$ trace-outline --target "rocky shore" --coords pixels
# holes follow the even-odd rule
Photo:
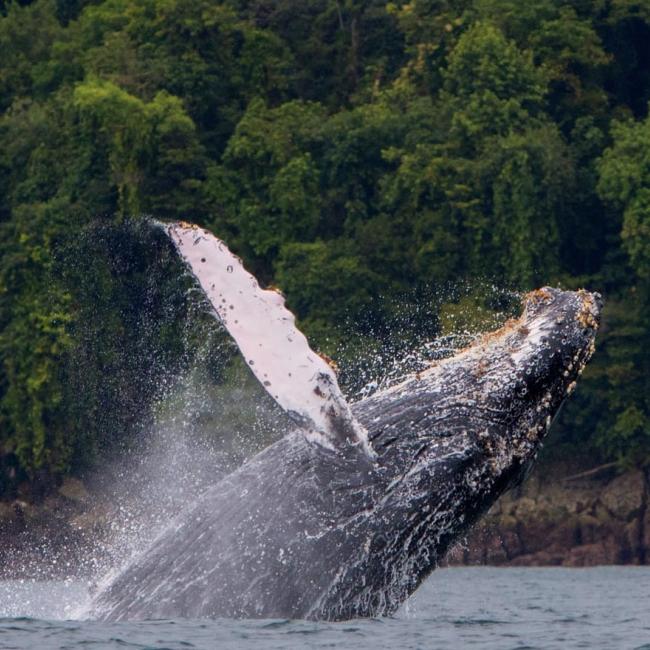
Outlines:
[[[609,464],[598,470],[563,476],[555,470],[549,478],[543,468],[538,470],[520,487],[502,497],[462,544],[453,549],[446,560],[452,565],[557,566],[581,567],[608,564],[650,564],[650,471],[631,471],[621,474]]]
[[[449,565],[560,566],[580,567],[607,564],[650,564],[650,472],[631,471],[621,474],[614,467],[604,466],[595,472],[567,473],[538,468],[521,487],[502,497],[467,539],[453,549],[446,561]],[[69,478],[55,493],[37,503],[21,498],[0,503],[0,579],[29,578],[93,577],[120,560],[120,555],[129,551],[129,545],[124,543],[125,518],[119,507],[90,493],[81,481]]]
[[[91,577],[110,561],[111,518],[117,514],[106,504],[91,496],[82,482],[76,479],[67,479],[58,490],[42,500],[34,502],[25,497],[19,497],[11,501],[0,502],[0,579]]]

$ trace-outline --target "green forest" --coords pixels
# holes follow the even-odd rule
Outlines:
[[[227,242],[262,281],[280,287],[314,346],[335,357],[342,344],[364,355],[379,349],[407,303],[422,309],[399,333],[405,338],[449,334],[450,322],[474,321],[503,307],[485,283],[520,292],[544,285],[599,290],[607,301],[596,354],[577,392],[560,416],[548,453],[580,457],[586,466],[616,461],[622,468],[650,462],[650,0],[308,0],[6,0],[0,4],[0,494],[9,494],[23,481],[44,489],[66,476],[96,467],[141,431],[162,383],[193,363],[210,326],[162,232],[149,219],[182,219],[206,226]],[[212,355],[210,373],[219,377],[219,355]]]

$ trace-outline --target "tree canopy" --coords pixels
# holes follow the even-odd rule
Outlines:
[[[404,340],[449,333],[450,316],[465,311],[464,323],[474,323],[476,314],[500,310],[499,299],[479,289],[485,282],[520,291],[548,283],[601,290],[607,302],[598,353],[576,397],[562,414],[555,449],[568,445],[595,460],[641,465],[650,463],[650,54],[650,9],[638,2],[474,0],[315,0],[5,0],[0,3],[0,400],[0,491],[12,491],[20,481],[54,481],[100,462],[139,433],[149,419],[161,383],[196,362],[196,342],[205,339],[206,322],[193,306],[189,285],[164,238],[145,218],[193,220],[215,230],[262,280],[280,286],[314,345],[334,356],[380,350],[395,328]],[[423,315],[396,326],[406,303]],[[224,368],[212,357],[207,374],[219,382]],[[463,293],[452,289],[459,281],[471,288]]]

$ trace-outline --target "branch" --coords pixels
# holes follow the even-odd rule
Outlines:
[[[603,470],[611,468],[616,466],[619,464],[616,462],[611,462],[604,464],[583,472],[563,478],[562,477],[561,481],[570,481],[576,479],[583,478],[594,475],[598,473]]]

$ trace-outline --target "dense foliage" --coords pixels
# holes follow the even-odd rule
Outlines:
[[[481,279],[522,290],[544,284],[594,288],[606,294],[607,306],[598,355],[561,423],[563,441],[592,461],[650,462],[650,7],[646,0],[421,0],[386,2],[378,0],[4,0],[0,10],[0,493],[25,478],[48,480],[89,466],[137,431],[163,377],[190,363],[189,302],[170,249],[139,216],[194,220],[217,231],[261,278],[282,287],[308,335],[326,352],[350,338],[359,349],[376,349],[405,296],[425,302],[436,288]],[[437,302],[423,327],[441,332],[449,306]],[[480,290],[463,297],[464,310],[493,308]]]

